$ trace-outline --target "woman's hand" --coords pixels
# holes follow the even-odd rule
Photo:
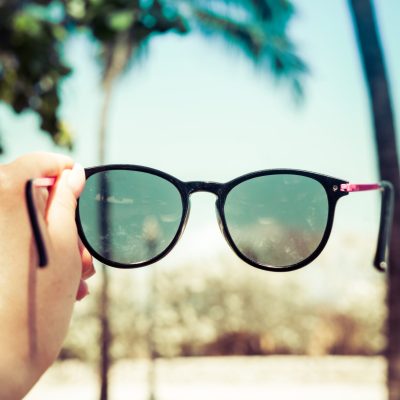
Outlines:
[[[69,157],[48,153],[32,153],[0,167],[0,355],[0,398],[5,400],[21,399],[57,357],[67,332],[75,300],[83,298],[88,292],[85,280],[94,273],[92,258],[79,240],[75,223],[76,200],[84,187],[85,177],[83,168],[75,164]],[[40,228],[44,239],[48,257],[48,265],[44,268],[37,268],[38,260],[25,200],[25,184],[30,179],[41,177],[57,177],[56,184],[49,190],[42,188],[33,188]]]

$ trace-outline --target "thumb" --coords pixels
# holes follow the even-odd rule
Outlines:
[[[85,183],[85,173],[84,169],[81,164],[75,163],[73,169],[69,171],[68,182],[68,184],[76,200],[78,198],[82,191],[84,187]]]
[[[72,170],[64,170],[61,174],[56,184],[51,193],[48,209],[48,221],[50,224],[52,220],[59,223],[63,223],[63,219],[66,217],[74,219],[76,205],[76,201],[83,189],[85,182],[85,173],[83,167],[79,164],[75,163]]]

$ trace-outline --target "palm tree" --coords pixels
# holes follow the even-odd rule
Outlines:
[[[388,371],[387,380],[390,400],[396,400],[400,399],[400,265],[400,184],[399,180],[400,176],[393,111],[383,53],[376,21],[374,8],[371,0],[349,0],[348,4],[353,18],[353,23],[358,42],[359,50],[367,87],[373,121],[374,134],[377,151],[379,170],[381,178],[392,182],[395,190],[395,199],[394,220],[391,239],[391,246],[387,301],[388,312],[387,329],[388,341],[386,351],[386,355],[388,362]]]
[[[264,73],[268,71],[276,78],[286,78],[291,84],[294,92],[297,96],[302,94],[301,78],[307,71],[305,64],[296,54],[295,47],[286,34],[288,23],[295,11],[289,0],[155,0],[151,1],[123,0],[100,0],[95,2],[85,1],[85,11],[75,12],[73,8],[69,9],[69,18],[76,24],[88,27],[101,45],[100,61],[103,67],[103,76],[102,80],[104,93],[99,135],[99,162],[104,164],[106,149],[106,132],[112,94],[116,79],[134,63],[142,55],[152,37],[166,32],[173,31],[183,34],[196,30],[207,36],[219,39],[236,48],[260,69]],[[112,338],[108,321],[108,277],[106,268],[102,268],[103,283],[100,304],[100,318],[102,329],[101,400],[108,399],[108,373],[110,361],[109,349]]]

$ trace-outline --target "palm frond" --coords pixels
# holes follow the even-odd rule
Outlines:
[[[179,33],[187,33],[187,29],[184,18],[176,12],[176,9],[168,8],[163,0],[154,0],[146,6],[136,4],[134,7],[132,2],[108,3],[107,8],[102,10],[101,18],[98,18],[98,13],[91,21],[92,31],[95,37],[101,38],[102,48],[100,55],[100,60],[102,61],[104,78],[110,74],[110,71],[116,76],[124,72],[141,59],[147,52],[147,44],[150,38],[155,34],[161,34],[171,31],[175,31]],[[115,75],[115,67],[119,72]]]
[[[287,0],[166,0],[175,4],[186,7],[192,9],[200,9],[212,11],[222,17],[233,18],[237,20],[237,21],[248,22],[256,20],[268,23],[272,23],[273,22],[285,27],[288,22],[295,12],[295,9],[291,2]]]
[[[205,35],[219,38],[240,50],[249,59],[261,70],[269,69],[276,78],[284,78],[290,81],[296,95],[302,95],[302,77],[309,71],[303,61],[296,53],[295,47],[285,33],[286,16],[281,15],[281,21],[274,19],[270,22],[261,21],[256,18],[248,22],[244,22],[222,16],[208,9],[200,8],[193,8],[192,11],[196,21],[196,27]]]

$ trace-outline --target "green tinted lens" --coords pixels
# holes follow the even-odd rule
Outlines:
[[[125,264],[139,263],[150,260],[161,253],[170,245],[178,231],[182,219],[183,209],[181,196],[177,188],[170,182],[158,176],[144,172],[125,170],[110,170],[94,174],[88,178],[84,190],[79,199],[79,214],[82,228],[86,239],[92,248],[99,254],[108,260]]]
[[[239,251],[248,258],[259,264],[272,267],[284,267],[294,265],[308,258],[318,247],[323,237],[327,225],[329,206],[327,195],[323,186],[317,181],[311,178],[299,175],[283,174],[260,176],[243,182],[234,187],[228,194],[225,202],[224,211],[227,227],[230,235]]]

